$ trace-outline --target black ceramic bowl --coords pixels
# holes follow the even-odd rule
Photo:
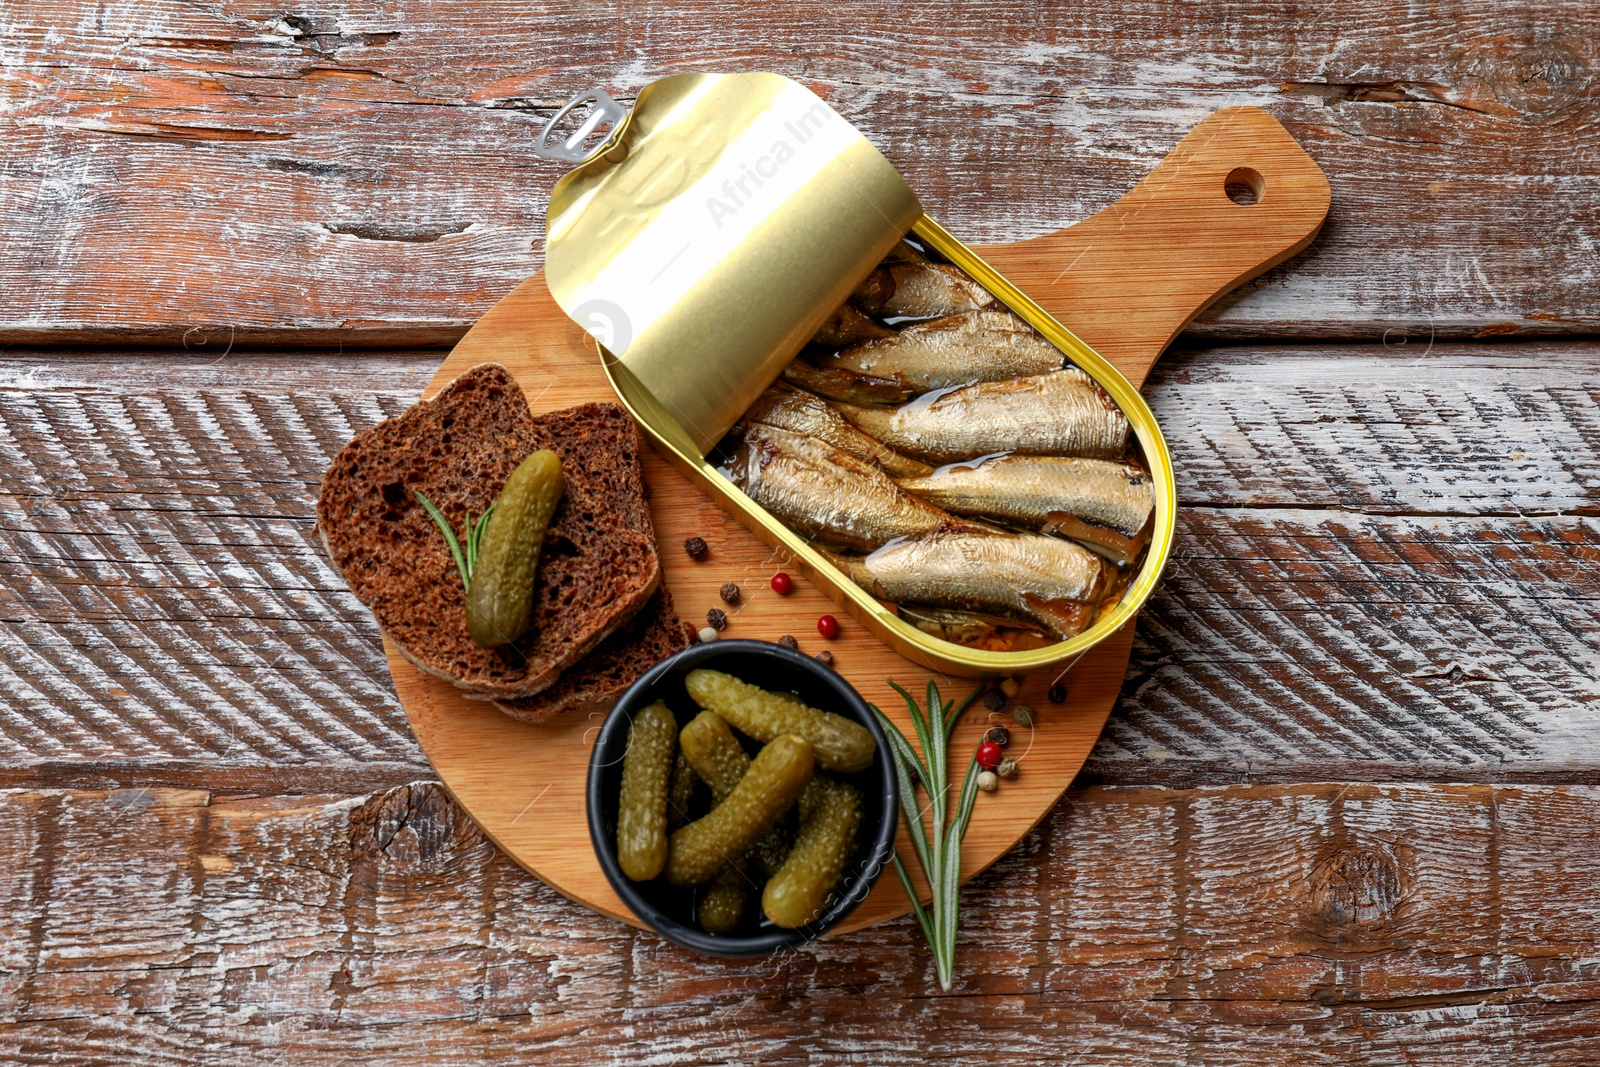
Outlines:
[[[885,737],[874,715],[853,687],[837,673],[809,656],[764,641],[721,640],[684,650],[654,666],[619,699],[603,725],[592,752],[587,785],[587,812],[591,837],[600,865],[612,887],[642,922],[672,942],[706,953],[726,957],[757,957],[816,938],[845,919],[868,894],[889,860],[899,817],[897,786]],[[850,717],[865,726],[878,742],[874,765],[859,774],[839,776],[860,788],[864,806],[856,848],[829,906],[817,921],[798,930],[777,927],[760,914],[758,894],[752,893],[742,927],[730,936],[705,934],[692,920],[696,890],[674,888],[661,878],[638,884],[624,876],[616,858],[616,823],[623,759],[634,714],[661,699],[674,711],[681,727],[701,710],[687,694],[683,681],[690,671],[701,667],[721,671],[763,688],[795,693],[813,707]]]

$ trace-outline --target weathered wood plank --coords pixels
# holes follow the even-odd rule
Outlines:
[[[1174,452],[1182,507],[1295,507],[1400,514],[1467,515],[1593,515],[1600,511],[1600,468],[1592,461],[1600,434],[1600,392],[1594,382],[1600,347],[1595,343],[1478,345],[1429,344],[1426,340],[1380,346],[1304,347],[1282,346],[1169,351],[1158,366],[1147,390]]]
[[[817,87],[901,166],[933,214],[975,242],[1031,237],[1083,218],[1123,193],[1202,116],[1227,104],[1259,104],[1284,121],[1333,179],[1334,214],[1312,251],[1251,285],[1195,327],[1212,336],[1359,337],[1594,332],[1600,202],[1587,163],[1599,148],[1600,11],[1583,0],[1542,0],[1510,7],[1487,0],[1457,0],[1389,15],[1349,1],[1316,6],[1258,0],[1225,11],[1169,0],[1086,10],[1057,4],[903,3],[847,13],[801,4],[628,6],[598,10],[497,0],[477,4],[325,2],[295,13],[245,0],[159,1],[136,5],[47,0],[3,12],[6,159],[0,163],[0,285],[9,295],[0,340],[176,338],[198,324],[261,340],[448,341],[539,265],[544,196],[559,171],[530,153],[535,124],[575,91],[603,82],[626,96],[651,79],[684,70],[775,68]]]
[[[1595,780],[1599,777],[1600,549],[1593,454],[1600,441],[1591,376],[1598,345],[1439,347],[1419,362],[1393,349],[1223,349],[1179,354],[1150,391],[1174,447],[1184,510],[1172,571],[1144,617],[1121,706],[1088,769],[1093,781],[1179,784],[1360,778]],[[49,357],[14,353],[0,365],[0,779],[11,783],[148,784],[253,790],[378,788],[426,770],[390,689],[373,623],[323,557],[311,529],[312,503],[323,466],[349,434],[409,404],[439,357],[430,353],[195,360],[110,354]]]
[[[1492,777],[1512,768],[1564,776],[1592,767],[1591,739],[1600,723],[1600,528],[1593,518],[1497,520],[1382,518],[1347,513],[1190,509],[1179,527],[1181,543],[1160,594],[1142,616],[1122,698],[1088,770],[1111,781],[1239,780],[1295,778],[1332,764],[1344,778],[1390,775],[1398,762],[1424,775]]]
[[[968,890],[956,991],[940,996],[918,934],[903,921],[765,961],[734,963],[699,958],[573,906],[509,864],[432,785],[419,783],[380,795],[221,799],[197,791],[11,792],[0,795],[0,895],[14,919],[0,943],[0,1056],[13,1063],[235,1063],[275,1056],[298,1063],[347,1062],[355,1050],[388,1063],[984,1062],[1002,1049],[1007,1063],[1453,1064],[1493,1060],[1583,1064],[1600,1036],[1599,923],[1589,893],[1600,874],[1600,791],[1592,787],[1361,786],[1344,784],[1190,790],[1079,788],[1019,849]]]

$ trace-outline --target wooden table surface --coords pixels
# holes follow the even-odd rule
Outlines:
[[[501,0],[315,0],[289,9],[240,0],[0,0],[0,790],[0,1063],[794,1063],[1351,1064],[1600,1064],[1600,410],[1600,104],[1600,12],[1590,0],[1515,4],[1045,3],[555,5]],[[1133,184],[1200,118],[1226,104],[1259,104],[1283,121],[1332,179],[1334,211],[1315,246],[1203,315],[1159,366],[1148,392],[1174,449],[1182,507],[1175,564],[1142,620],[1120,704],[1080,782],[1034,834],[966,891],[956,990],[942,995],[916,928],[904,920],[771,962],[711,962],[573,906],[501,857],[433,782],[393,695],[373,621],[344,588],[311,534],[320,471],[349,435],[405,408],[471,321],[541,264],[543,203],[560,169],[532,157],[532,131],[573,91],[604,83],[623,95],[677,70],[776,69],[811,84],[885,149],[940,220],[974,243],[1028,237],[1083,218]]]

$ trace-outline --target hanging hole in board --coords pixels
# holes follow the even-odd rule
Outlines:
[[[1231,201],[1242,206],[1250,206],[1258,203],[1264,192],[1265,183],[1261,174],[1253,168],[1241,167],[1233,169],[1227,176],[1224,183],[1226,194]]]

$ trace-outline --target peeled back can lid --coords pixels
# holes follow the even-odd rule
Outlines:
[[[805,87],[776,73],[678,75],[651,83],[640,92],[630,114],[599,90],[577,96],[546,128],[540,154],[583,163],[557,183],[550,197],[545,275],[551,292],[564,311],[598,340],[614,384],[627,391],[634,410],[676,425],[655,427],[705,455],[922,214],[917,198],[893,166],[858,130]],[[583,102],[594,107],[580,131],[563,143],[550,144],[555,123]],[[617,123],[608,138],[589,153],[581,150],[583,138],[607,119]]]

